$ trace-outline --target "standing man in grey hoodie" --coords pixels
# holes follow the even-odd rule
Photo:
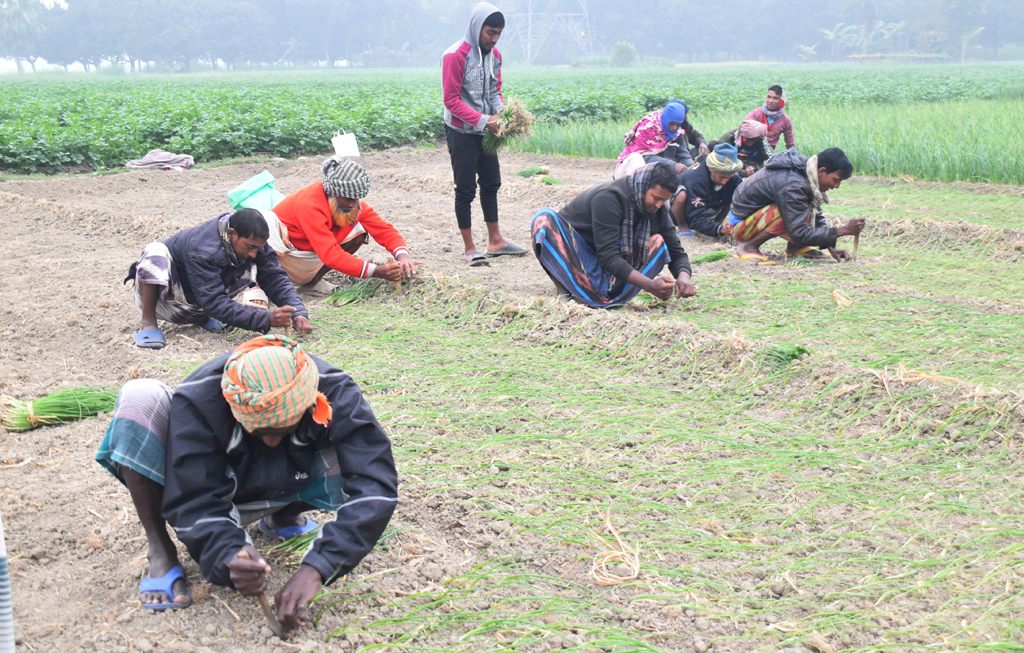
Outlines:
[[[498,226],[497,193],[501,185],[500,168],[497,156],[485,153],[482,147],[485,130],[496,134],[498,127],[498,116],[505,107],[501,93],[501,55],[495,46],[505,25],[504,16],[491,4],[479,3],[473,8],[465,37],[451,46],[443,55],[442,74],[445,131],[455,182],[455,214],[465,247],[464,259],[469,266],[489,265],[487,257],[525,254],[526,250],[502,237]],[[488,244],[484,255],[476,250],[471,231],[471,204],[476,195],[479,178],[480,202],[488,233]]]

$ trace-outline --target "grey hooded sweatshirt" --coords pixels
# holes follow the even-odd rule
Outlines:
[[[814,196],[806,169],[808,157],[801,155],[794,147],[770,157],[764,167],[742,182],[733,195],[731,212],[736,218],[744,219],[768,205],[776,205],[794,244],[800,247],[813,246],[821,248],[835,248],[837,238],[837,228],[828,227],[820,208],[814,201]]]
[[[492,13],[501,13],[494,5],[479,2],[473,9],[465,37],[451,46],[442,57],[442,80],[445,124],[459,132],[483,135],[489,117],[499,113],[505,108],[501,92],[501,55],[496,47],[486,54],[480,49],[479,38],[484,22]]]

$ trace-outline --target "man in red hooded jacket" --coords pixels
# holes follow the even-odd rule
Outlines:
[[[792,123],[788,115],[784,114],[785,100],[785,94],[783,88],[778,85],[773,85],[768,89],[764,104],[748,113],[746,120],[755,120],[767,126],[767,139],[774,151],[777,146],[781,136],[785,136],[786,149],[795,147],[795,140]]]

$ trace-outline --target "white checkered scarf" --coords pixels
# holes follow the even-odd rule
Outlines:
[[[370,179],[366,170],[358,164],[344,157],[336,155],[325,160],[322,166],[322,183],[325,193],[329,196],[351,199],[362,199],[368,195],[370,188]]]

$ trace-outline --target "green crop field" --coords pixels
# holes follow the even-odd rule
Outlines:
[[[845,66],[695,67],[632,70],[508,69],[504,93],[522,98],[542,123],[535,138],[518,146],[521,150],[613,158],[618,153],[622,133],[646,112],[677,96],[690,103],[694,123],[711,139],[740,122],[748,110],[758,105],[769,82],[785,85],[800,147],[811,150],[834,145],[847,149],[861,174],[904,175],[921,179],[1024,183],[1024,154],[1013,143],[1024,142],[1024,70],[1020,63],[987,65],[894,67]],[[38,81],[0,81],[0,169],[11,171],[51,171],[67,166],[115,168],[155,147],[191,154],[198,162],[259,154],[281,156],[325,152],[336,129],[354,131],[364,147],[379,148],[442,136],[439,70],[267,73],[118,79],[54,76]]]
[[[318,312],[319,333],[306,344],[354,375],[394,440],[406,499],[381,547],[358,571],[314,603],[332,636],[371,650],[462,651],[612,651],[617,653],[687,651],[1024,651],[1024,521],[1021,467],[1024,356],[1016,345],[1022,324],[1021,198],[907,184],[853,183],[833,210],[844,217],[871,215],[857,264],[735,268],[728,260],[696,266],[697,297],[655,310],[590,311],[448,279],[424,280],[400,298],[384,286],[375,298]],[[426,582],[411,569],[420,559],[444,565],[439,582]],[[602,586],[600,559],[611,552],[619,555],[603,571],[631,579]],[[769,354],[793,345],[810,352],[788,363]]]

